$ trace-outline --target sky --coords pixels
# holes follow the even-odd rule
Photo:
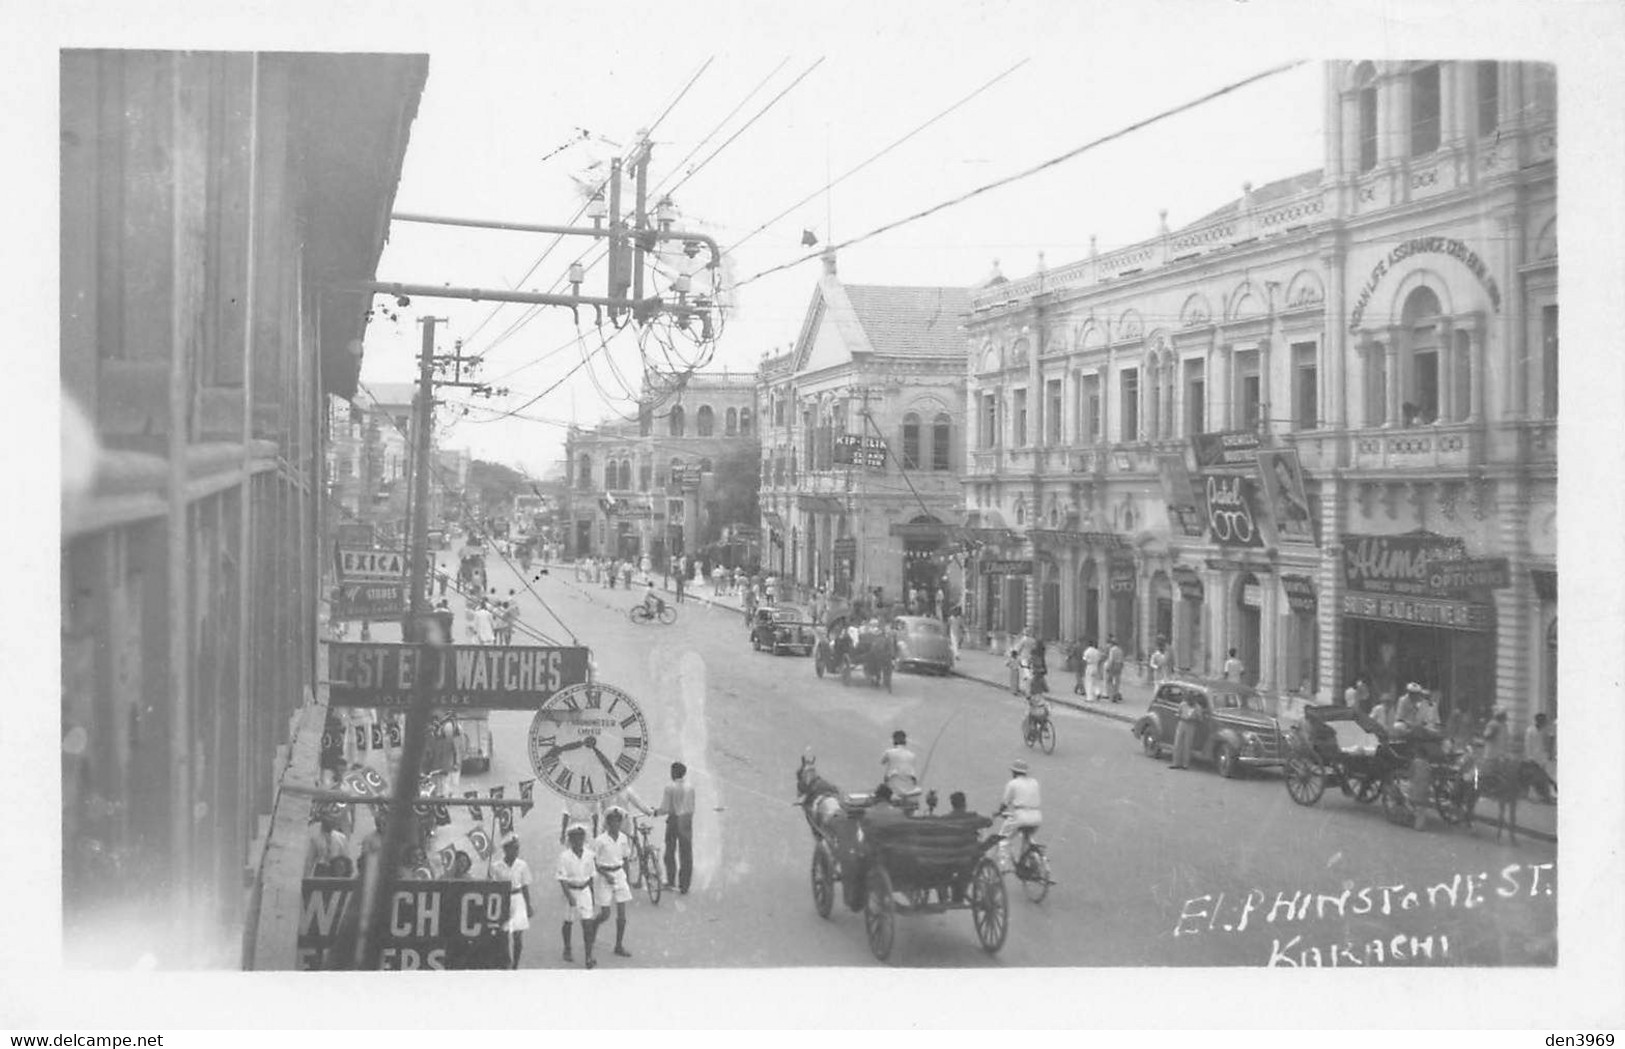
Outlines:
[[[671,107],[652,135],[651,185],[675,185],[680,227],[704,230],[726,246],[735,280],[804,257],[802,230],[837,244],[1304,55],[1291,47],[1216,51],[1200,39],[1170,38],[1152,54],[1111,43],[1143,35],[1146,19],[1130,11],[1053,8],[1045,19],[1005,16],[996,5],[965,5],[957,18],[931,22],[882,12],[869,32],[835,31],[820,18],[803,33],[743,19],[658,21],[649,44],[615,43],[575,22],[548,28],[521,19],[510,32],[434,43],[422,105],[411,130],[395,211],[546,224],[568,224],[584,200],[577,186]],[[1321,62],[1311,61],[1111,142],[1051,169],[839,251],[839,275],[850,283],[968,286],[987,279],[995,262],[1011,278],[1083,257],[1094,235],[1102,252],[1155,235],[1163,208],[1174,229],[1239,196],[1243,182],[1262,183],[1321,166]],[[445,317],[439,345],[486,357],[480,378],[512,392],[483,399],[448,390],[440,417],[445,443],[543,475],[562,459],[566,425],[628,416],[643,364],[634,327],[620,333],[580,370],[582,348],[600,350],[591,310],[583,310],[581,342],[569,309],[421,299],[374,319],[364,348],[363,383],[413,380],[422,314]],[[546,254],[553,236],[395,222],[378,269],[382,281],[558,291],[569,262],[596,245],[571,237]],[[763,356],[793,344],[820,271],[816,258],[739,287],[708,367],[751,372]],[[916,130],[917,134],[827,192],[819,189]],[[590,270],[582,292],[604,294],[604,267]],[[813,199],[753,236],[760,225],[810,195]],[[559,383],[518,417],[500,416]]]

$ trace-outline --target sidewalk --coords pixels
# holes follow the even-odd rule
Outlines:
[[[1148,680],[1142,682],[1139,667],[1130,664],[1125,669],[1120,689],[1123,697],[1122,703],[1091,702],[1073,692],[1074,674],[1064,670],[1052,670],[1049,676],[1050,691],[1046,695],[1050,703],[1088,714],[1131,725],[1148,709],[1154,689]],[[1003,655],[968,646],[960,649],[953,675],[984,684],[1013,697],[1011,675]],[[1523,801],[1518,807],[1518,834],[1552,843],[1556,842],[1557,806]],[[715,595],[709,582],[691,584],[685,591],[685,601],[699,601],[743,615],[743,602],[738,594]],[[1475,811],[1475,824],[1490,831],[1499,827],[1496,802],[1481,797]],[[553,572],[573,572],[573,566],[567,564],[548,567]],[[672,593],[671,580],[666,579],[664,589]]]

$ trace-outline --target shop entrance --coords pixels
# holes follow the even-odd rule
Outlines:
[[[1154,574],[1151,584],[1151,599],[1153,603],[1153,636],[1150,640],[1153,646],[1159,642],[1167,643],[1171,640],[1174,628],[1174,604],[1172,586],[1167,574],[1160,571]]]
[[[1133,561],[1118,561],[1110,564],[1110,634],[1114,636],[1128,658],[1135,658],[1139,650],[1137,631],[1138,582]]]
[[[1054,562],[1045,560],[1040,565],[1041,574],[1040,605],[1040,622],[1038,636],[1047,641],[1057,641],[1061,635],[1061,591],[1058,568]]]
[[[1235,626],[1233,632],[1233,645],[1243,666],[1242,678],[1245,683],[1255,686],[1259,678],[1261,651],[1261,622],[1262,588],[1256,575],[1248,573],[1238,579],[1235,597]]]
[[[1013,636],[1018,634],[1028,625],[1027,616],[1027,594],[1028,576],[1008,576],[1006,580],[1005,621],[1006,631]]]
[[[1088,559],[1080,566],[1078,594],[1081,605],[1078,620],[1082,625],[1081,637],[1098,645],[1103,641],[1100,629],[1100,591],[1097,567],[1093,559]]]
[[[1439,695],[1439,715],[1448,727],[1454,718],[1473,730],[1487,719],[1495,703],[1494,625],[1485,633],[1406,625],[1348,617],[1344,620],[1343,655],[1351,675],[1366,674],[1375,697],[1399,695],[1408,683],[1415,682]],[[1493,618],[1493,605],[1486,612]]]
[[[578,520],[576,523],[574,549],[575,556],[580,557],[590,556],[591,551],[591,534],[592,522],[588,520]]]
[[[1189,571],[1177,574],[1180,596],[1176,609],[1175,654],[1176,665],[1183,670],[1207,673],[1203,618],[1204,590],[1199,576]]]

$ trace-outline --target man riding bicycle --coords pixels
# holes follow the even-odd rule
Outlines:
[[[651,617],[656,617],[663,611],[664,605],[663,599],[656,593],[652,578],[646,580],[646,589],[643,601],[645,609]]]
[[[1024,723],[1024,738],[1036,734],[1044,723],[1048,721],[1050,716],[1050,707],[1041,692],[1033,692],[1027,696],[1028,708]]]
[[[1030,775],[1026,760],[1016,759],[1010,766],[1012,777],[1005,787],[1002,802],[996,814],[1005,816],[998,832],[998,860],[1001,870],[1012,870],[1013,866],[1008,849],[1009,839],[1013,833],[1019,831],[1024,838],[1022,852],[1041,825],[1040,790],[1037,780]]]

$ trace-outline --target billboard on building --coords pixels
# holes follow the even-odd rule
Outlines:
[[[1308,501],[1297,449],[1260,449],[1257,453],[1257,460],[1264,497],[1279,540],[1312,543],[1316,542],[1313,516]]]

